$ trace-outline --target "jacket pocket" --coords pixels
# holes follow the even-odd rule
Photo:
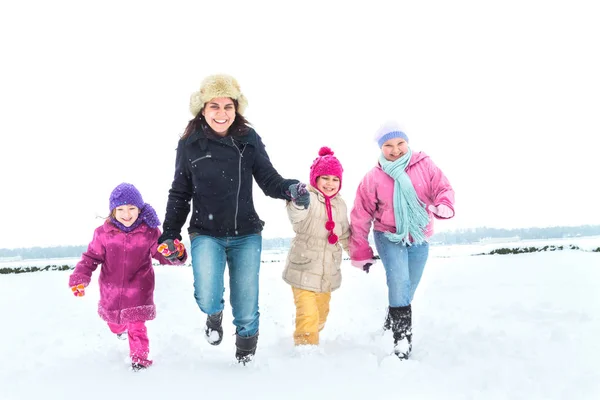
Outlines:
[[[289,259],[290,263],[300,266],[306,266],[318,258],[318,254],[314,251],[308,249],[306,243],[299,241],[297,241],[292,243],[289,255]]]
[[[303,265],[307,264],[311,262],[311,259],[302,255],[303,254],[296,254],[295,252],[291,252],[289,258],[290,262],[297,265]]]
[[[190,163],[193,166],[199,162],[205,159],[209,159],[213,157],[212,156],[210,152],[207,152],[206,154],[195,159],[190,162]]]

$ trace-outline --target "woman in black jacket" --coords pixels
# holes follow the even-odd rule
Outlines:
[[[244,364],[254,357],[258,338],[259,318],[258,302],[260,261],[262,246],[261,232],[264,224],[259,218],[254,208],[252,190],[254,178],[266,195],[277,199],[293,200],[298,204],[308,206],[309,197],[305,195],[292,197],[301,183],[296,180],[282,178],[271,164],[261,139],[243,116],[247,101],[237,81],[231,76],[221,74],[207,77],[202,83],[200,90],[191,95],[190,110],[194,117],[189,123],[178,144],[174,179],[169,194],[162,235],[158,241],[165,244],[176,253],[173,241],[182,239],[181,230],[189,214],[191,201],[193,210],[188,229],[191,241],[191,255],[194,278],[194,296],[199,307],[207,316],[205,331],[206,339],[213,345],[219,345],[223,335],[222,322],[225,264],[229,269],[230,299],[236,332],[236,359]]]

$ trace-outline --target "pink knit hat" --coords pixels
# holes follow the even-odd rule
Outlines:
[[[313,162],[310,172],[310,184],[317,189],[317,177],[324,175],[328,175],[337,176],[340,181],[340,188],[341,190],[343,169],[341,164],[338,159],[334,156],[334,152],[329,147],[322,147],[319,151],[319,156]],[[330,244],[335,245],[338,241],[338,236],[333,231],[335,227],[335,223],[333,219],[330,200],[336,195],[330,197],[325,195],[324,196],[328,220],[325,225],[325,229],[329,231],[328,240]]]
[[[310,170],[310,183],[313,187],[317,187],[316,181],[319,176],[324,175],[330,175],[337,176],[340,180],[340,190],[342,185],[342,179],[343,169],[341,164],[338,159],[334,156],[334,152],[328,147],[322,147],[319,151],[319,156],[314,160]]]

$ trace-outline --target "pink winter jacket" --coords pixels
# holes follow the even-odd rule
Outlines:
[[[155,281],[152,258],[156,259],[161,264],[182,265],[187,258],[187,251],[183,260],[169,261],[157,251],[157,240],[161,233],[159,228],[150,228],[144,222],[128,234],[123,232],[107,220],[103,225],[96,229],[92,240],[82,258],[75,268],[69,279],[69,286],[81,284],[88,285],[94,270],[102,263],[99,279],[100,297],[98,312],[101,318],[108,322],[119,324],[155,319],[156,313],[153,297]]]
[[[353,208],[350,215],[351,235],[349,244],[351,259],[360,261],[367,260],[373,257],[373,251],[368,242],[368,235],[373,221],[375,231],[396,233],[396,228],[393,203],[394,193],[394,179],[387,175],[379,164],[365,175],[358,187]],[[424,203],[426,208],[430,205],[436,206],[443,204],[449,207],[454,211],[454,192],[448,180],[441,171],[424,152],[415,152],[412,156],[406,171],[412,182],[418,197]],[[426,237],[430,237],[433,233],[433,223],[432,216],[442,219],[428,210],[430,221],[425,230]]]

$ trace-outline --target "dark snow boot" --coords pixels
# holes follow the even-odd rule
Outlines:
[[[223,336],[222,321],[223,311],[207,316],[206,324],[205,329],[205,337],[208,342],[212,345],[218,345],[221,343]]]
[[[388,315],[389,319],[389,325],[392,329],[394,340],[394,353],[402,360],[408,359],[412,350],[412,314],[411,305],[403,307],[389,307],[389,311]]]
[[[391,320],[389,308],[388,306],[388,310],[383,326],[383,330],[386,331],[390,330],[391,328]]]
[[[248,337],[243,337],[236,334],[236,358],[238,362],[245,365],[252,360],[255,354],[256,350],[258,337],[258,332],[254,336]]]
[[[132,371],[137,372],[141,370],[143,370],[147,369],[147,365],[146,367],[145,365],[138,363],[135,362],[131,364]]]

